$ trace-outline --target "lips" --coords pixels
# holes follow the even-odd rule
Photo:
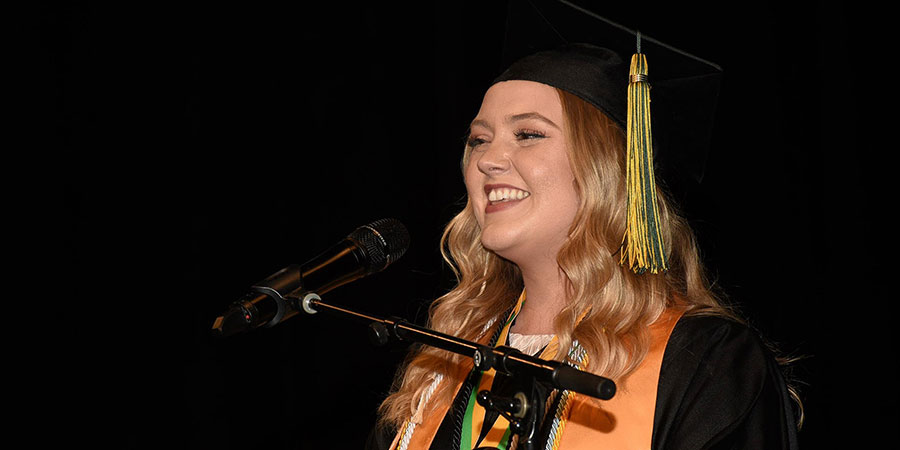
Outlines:
[[[485,208],[485,212],[488,213],[499,211],[511,207],[531,195],[530,192],[518,188],[514,186],[508,185],[491,184],[485,185],[484,190],[488,199],[488,203]]]

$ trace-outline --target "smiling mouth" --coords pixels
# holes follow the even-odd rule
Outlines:
[[[491,205],[495,204],[517,200],[521,200],[530,196],[529,192],[515,188],[501,187],[490,189],[488,195],[488,199]]]

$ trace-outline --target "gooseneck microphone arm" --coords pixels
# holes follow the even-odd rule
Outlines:
[[[484,371],[492,369],[517,379],[520,389],[513,398],[503,397],[486,390],[478,393],[476,401],[487,409],[493,409],[506,417],[510,424],[511,431],[519,436],[518,448],[525,450],[536,450],[543,448],[550,436],[542,429],[546,422],[544,410],[549,394],[545,386],[561,390],[569,390],[604,400],[612,398],[616,391],[616,385],[612,380],[576,369],[564,363],[530,356],[508,346],[491,347],[462,339],[422,327],[397,318],[382,318],[323,302],[320,296],[314,292],[299,290],[287,295],[288,299],[309,315],[321,312],[369,324],[370,338],[376,345],[383,345],[393,340],[409,341],[427,345],[472,358],[477,369]]]
[[[393,340],[411,341],[435,347],[468,357],[473,358],[476,366],[483,370],[495,369],[500,373],[529,375],[557,389],[569,390],[605,400],[612,398],[616,391],[615,383],[609,379],[576,369],[564,363],[542,359],[525,354],[506,346],[492,347],[479,344],[413,324],[398,318],[383,318],[326,303],[315,293],[298,291],[288,296],[293,302],[297,302],[307,314],[314,314],[320,311],[333,315],[369,323],[370,336],[376,345],[383,345]]]

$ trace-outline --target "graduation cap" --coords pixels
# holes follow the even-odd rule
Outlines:
[[[629,29],[569,1],[559,0],[510,0],[509,4],[503,53],[505,71],[494,81],[521,80],[535,81],[561,89],[577,96],[598,108],[625,130],[627,135],[628,222],[621,252],[622,264],[626,263],[636,272],[658,272],[668,269],[657,218],[654,165],[669,186],[684,186],[702,181],[711,135],[722,70],[719,66]],[[653,71],[647,71],[649,60]],[[652,108],[649,100],[652,86]]]

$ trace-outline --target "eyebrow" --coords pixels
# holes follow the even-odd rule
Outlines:
[[[509,116],[504,120],[508,123],[514,123],[522,120],[533,119],[541,121],[561,131],[560,127],[551,120],[544,116],[536,112],[528,112]],[[477,125],[490,129],[492,129],[488,122],[482,119],[476,119],[471,122],[470,128]]]
[[[555,128],[560,129],[560,127],[551,120],[544,116],[536,112],[529,112],[527,113],[518,114],[511,116],[509,116],[506,121],[510,123],[528,119],[535,119],[546,123]]]

